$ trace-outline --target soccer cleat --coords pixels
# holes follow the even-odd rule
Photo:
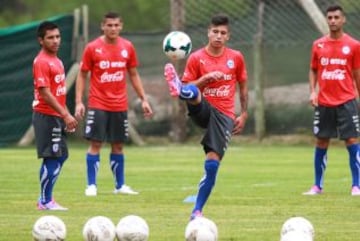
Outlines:
[[[354,196],[360,196],[360,190],[359,186],[353,186],[352,188],[351,195]]]
[[[45,204],[42,204],[40,200],[39,200],[37,204],[37,209],[39,210],[43,210],[60,211],[66,211],[69,209],[65,207],[64,207],[59,204],[54,200],[51,201]]]
[[[192,220],[198,217],[203,217],[203,215],[201,211],[199,210],[197,210],[193,212],[190,217],[190,220]]]
[[[88,186],[87,187],[85,190],[85,195],[88,196],[97,196],[97,189],[96,185],[93,184]]]
[[[170,95],[173,97],[178,97],[180,94],[180,92],[182,84],[176,72],[176,70],[174,66],[170,63],[167,63],[164,68],[164,76],[167,82],[169,87]]]
[[[132,188],[124,184],[120,187],[122,188],[116,189],[112,192],[115,194],[120,194],[135,195],[139,194],[139,192],[132,190]]]
[[[322,193],[322,189],[316,185],[315,185],[311,187],[309,191],[308,189],[308,191],[303,193],[303,195],[318,195]]]

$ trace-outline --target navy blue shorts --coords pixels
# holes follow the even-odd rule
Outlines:
[[[351,138],[355,138],[359,136],[360,130],[359,121],[358,106],[356,100],[352,100],[338,106],[334,107],[319,106],[315,107],[313,125],[313,132],[316,137],[328,139],[329,138],[335,138],[339,137],[339,139],[344,140]]]
[[[232,131],[234,127],[234,122],[231,118],[220,112],[209,104],[204,98],[199,105],[193,105],[187,104],[190,118],[201,128],[206,129],[201,143],[203,146],[205,153],[212,151],[216,153],[220,156],[220,159],[222,159],[224,155],[232,136]]]
[[[54,116],[48,115],[43,114],[38,112],[33,112],[32,121],[34,127],[35,139],[37,148],[37,152],[38,158],[57,158],[69,155],[68,154],[68,150],[66,142],[65,124],[62,118]]]
[[[86,121],[84,137],[89,140],[99,141],[102,142],[106,141],[111,143],[118,142],[125,142],[128,138],[128,123],[127,112],[112,112],[95,109],[88,109]]]

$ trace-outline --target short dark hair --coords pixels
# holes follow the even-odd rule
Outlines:
[[[103,21],[105,21],[105,19],[109,19],[107,18],[114,19],[119,18],[121,22],[122,20],[122,19],[120,15],[116,12],[109,11],[111,12],[107,12],[103,17]]]
[[[326,13],[331,12],[337,11],[338,10],[344,14],[344,12],[343,8],[339,5],[335,4],[336,5],[331,5],[326,9]]]
[[[226,14],[221,13],[214,15],[211,19],[211,25],[217,26],[222,25],[229,25],[229,18]]]
[[[46,33],[46,31],[50,30],[59,29],[58,25],[50,21],[44,21],[40,23],[37,30],[37,37],[42,38],[44,38]]]

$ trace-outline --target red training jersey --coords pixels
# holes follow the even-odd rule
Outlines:
[[[317,79],[319,87],[318,101],[320,105],[332,107],[333,106],[337,106],[355,98],[356,98],[356,94],[352,71],[360,68],[360,46],[359,42],[347,34],[345,34],[339,39],[332,39],[328,36],[325,36],[314,41],[312,48],[311,61],[311,68],[317,72]]]
[[[126,111],[128,108],[128,101],[126,87],[126,78],[127,70],[138,65],[135,48],[131,42],[119,36],[116,44],[110,44],[103,41],[102,37],[98,37],[87,45],[84,51],[80,69],[83,71],[91,71],[88,103],[88,107],[108,111]]]
[[[185,83],[197,80],[202,76],[210,72],[216,71],[220,71],[224,73],[223,79],[207,83],[207,84],[200,88],[202,95],[209,103],[221,112],[233,119],[235,118],[235,106],[236,86],[238,82],[247,81],[247,73],[244,58],[240,51],[237,51],[226,47],[222,55],[215,57],[208,54],[204,47],[196,51],[189,56],[184,72],[183,81]]]
[[[49,88],[51,92],[58,102],[64,107],[66,106],[66,91],[65,72],[64,67],[62,61],[58,57],[51,55],[47,54],[45,51],[41,50],[34,60],[33,63],[33,70],[34,92],[34,98],[32,106],[34,111],[49,115],[58,116],[60,117],[61,115],[49,106],[44,100],[39,93],[39,89],[43,87]]]

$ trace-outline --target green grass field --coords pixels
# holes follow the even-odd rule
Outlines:
[[[85,197],[84,190],[86,184],[84,155],[88,146],[70,143],[70,157],[64,167],[55,189],[54,194],[58,202],[70,209],[66,212],[37,211],[35,206],[39,191],[38,172],[40,161],[36,159],[35,148],[0,148],[0,241],[19,241],[32,240],[31,233],[32,226],[36,219],[43,215],[50,214],[59,216],[65,223],[68,229],[67,241],[82,241],[82,227],[91,216],[101,215],[109,217],[116,225],[120,218],[129,214],[136,214],[145,218],[150,227],[150,241],[184,241],[184,232],[193,204],[182,202],[186,197],[197,192],[197,184],[202,174],[203,162],[202,148],[197,144],[141,147],[126,146],[126,183],[142,193],[137,196],[112,195],[113,181],[108,162],[108,148],[104,146],[98,180],[98,197]],[[284,221],[292,216],[302,216],[308,218],[315,227],[316,241],[334,241],[359,240],[360,197],[351,197],[350,192],[350,176],[347,154],[343,146],[332,146],[329,151],[329,163],[325,180],[325,193],[320,196],[304,196],[300,194],[309,188],[313,181],[312,157],[314,152],[311,144],[301,146],[245,144],[241,143],[231,145],[222,163],[215,188],[204,210],[205,216],[211,219],[217,224],[219,232],[219,241],[278,241],[280,228]]]

